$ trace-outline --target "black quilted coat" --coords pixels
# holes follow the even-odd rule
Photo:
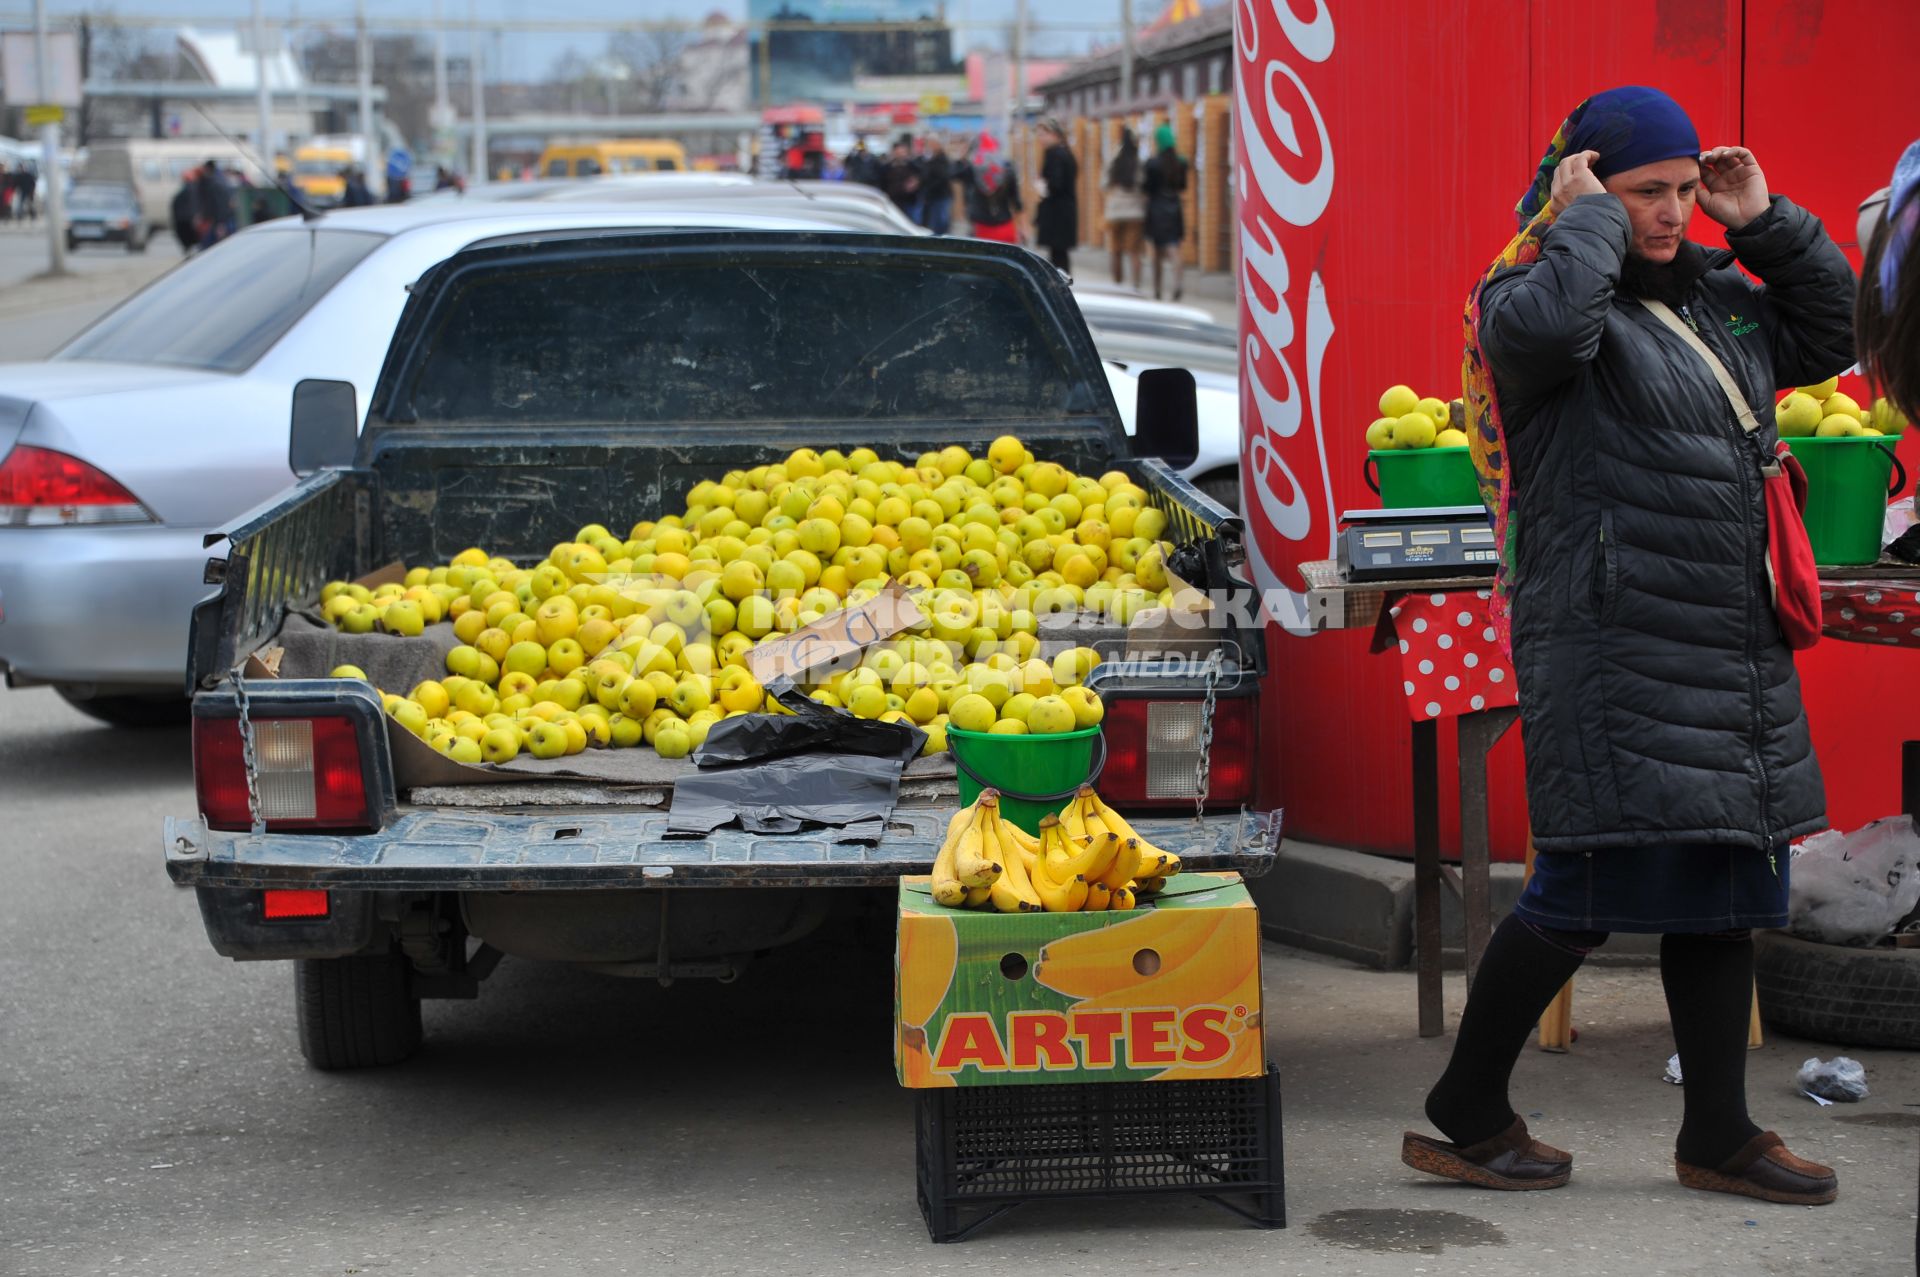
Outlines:
[[[1507,431],[1518,534],[1512,620],[1533,833],[1540,849],[1577,851],[1671,843],[1731,844],[1769,851],[1825,825],[1825,797],[1793,666],[1770,607],[1760,455],[1774,446],[1771,405],[1779,388],[1819,381],[1852,365],[1851,267],[1812,215],[1778,196],[1757,220],[1727,236],[1732,252],[1686,247],[1670,269],[1628,263],[1629,219],[1611,194],[1577,199],[1553,225],[1537,262],[1502,273],[1482,290],[1481,335]],[[1636,299],[1652,291],[1674,305],[1728,367],[1765,425],[1760,438],[1747,440],[1705,363]]]

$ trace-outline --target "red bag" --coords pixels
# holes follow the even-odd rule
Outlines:
[[[1803,516],[1808,487],[1805,471],[1785,441],[1778,441],[1774,461],[1762,470],[1768,531],[1767,563],[1774,607],[1783,638],[1790,650],[1806,650],[1820,639],[1822,624],[1822,602],[1815,561]]]

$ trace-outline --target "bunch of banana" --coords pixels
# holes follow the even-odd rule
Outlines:
[[[1018,892],[1014,875],[1023,886],[1026,881],[1017,857],[1008,855],[1000,832],[1006,827],[998,818],[998,791],[988,789],[971,805],[956,812],[949,824],[932,870],[932,894],[936,902],[947,907],[980,907],[990,902],[1005,912],[1042,908],[1037,894]]]
[[[1162,889],[1166,880],[1181,871],[1181,859],[1176,855],[1158,848],[1140,836],[1127,820],[1103,801],[1091,785],[1082,785],[1059,816],[1068,845],[1065,863],[1075,872],[1087,874],[1090,881],[1106,885],[1110,893],[1129,888],[1137,895],[1150,895]]]

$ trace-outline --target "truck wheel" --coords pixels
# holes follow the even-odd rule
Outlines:
[[[311,1066],[325,1070],[388,1065],[411,1057],[421,1041],[421,1000],[412,992],[410,964],[400,955],[297,960],[295,964],[295,990],[300,1050]]]
[[[1197,477],[1193,480],[1194,486],[1210,498],[1230,511],[1239,513],[1241,501],[1240,475],[1237,468],[1216,470]]]
[[[56,687],[58,694],[72,707],[98,720],[117,726],[140,728],[174,727],[186,724],[190,718],[190,703],[185,696],[178,693],[165,693],[154,696],[129,695],[86,696],[76,694],[66,687]]]
[[[1845,1045],[1920,1049],[1920,949],[1860,948],[1814,942],[1779,931],[1755,933],[1755,970],[1757,993],[1763,1018],[1773,1027],[1796,1036]]]

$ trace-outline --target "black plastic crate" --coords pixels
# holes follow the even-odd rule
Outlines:
[[[1034,1200],[1184,1194],[1205,1197],[1265,1228],[1285,1227],[1281,1092],[1277,1067],[1258,1078],[945,1088],[917,1091],[917,1188],[922,1211],[934,1242],[957,1241],[1012,1207]]]

